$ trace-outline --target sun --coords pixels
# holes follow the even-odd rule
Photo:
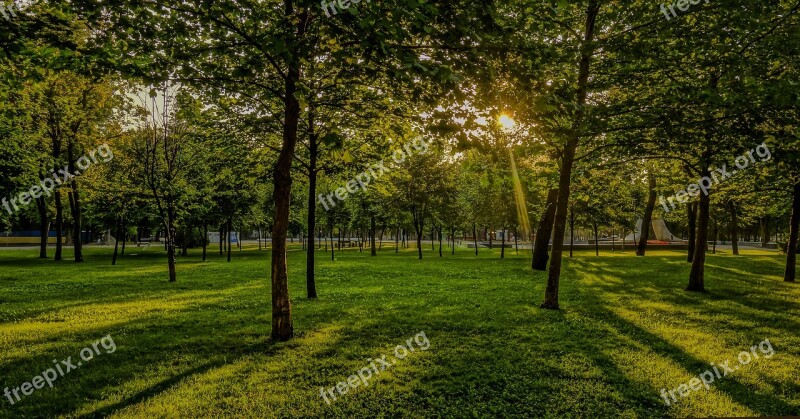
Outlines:
[[[516,125],[515,121],[509,116],[504,114],[498,118],[498,121],[503,128],[504,130],[508,131],[512,130],[515,126]]]

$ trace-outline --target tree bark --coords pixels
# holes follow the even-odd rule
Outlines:
[[[655,207],[657,195],[656,189],[657,185],[655,176],[650,172],[648,172],[648,183],[649,193],[642,224],[642,230],[640,234],[639,242],[637,248],[636,255],[641,257],[645,256],[649,234],[652,223],[652,218]]]
[[[204,221],[203,228],[203,236],[202,241],[203,245],[202,254],[202,261],[205,262],[207,258],[208,233],[208,223]]]
[[[575,226],[574,217],[574,205],[571,205],[569,209],[569,215],[570,219],[569,223],[570,227],[570,238],[569,257],[571,258],[573,257],[574,243],[574,224]]]
[[[760,223],[760,227],[761,231],[760,230],[762,248],[766,248],[769,242],[770,233],[769,222],[770,221],[769,216],[761,217]]]
[[[501,241],[501,259],[504,259],[505,250],[506,232],[506,227],[503,227],[503,233]]]
[[[292,175],[291,171],[296,147],[300,114],[300,103],[296,96],[297,86],[300,81],[300,68],[301,64],[299,60],[294,60],[290,62],[285,80],[284,97],[285,108],[283,138],[280,154],[274,168],[274,185],[273,200],[275,204],[275,212],[272,236],[271,284],[272,290],[272,339],[284,341],[293,338],[293,329],[288,286],[287,255],[286,239],[289,225],[290,206],[292,183]],[[287,18],[294,18],[294,9],[292,1],[286,1],[285,6],[285,14]],[[302,32],[305,24],[305,19],[300,19],[297,24],[298,32]],[[298,47],[293,47],[295,54]]]
[[[475,249],[475,256],[478,256],[478,249],[477,234],[476,225],[477,224],[473,223],[473,237]]]
[[[232,242],[232,219],[233,218],[229,217],[227,223],[226,232],[227,240],[226,238],[227,244],[227,262],[231,262]],[[237,240],[238,242],[238,237]]]
[[[562,261],[563,242],[566,225],[567,211],[570,194],[571,176],[577,148],[579,144],[580,136],[578,132],[573,132],[566,144],[563,151],[559,179],[559,188],[554,225],[555,231],[550,267],[544,301],[540,307],[547,309],[559,309],[558,293]],[[578,77],[577,102],[578,109],[573,122],[573,131],[577,131],[583,115],[583,107],[586,103],[591,58],[593,54],[593,47],[595,24],[600,8],[599,0],[590,0],[587,8],[584,39],[582,43]]]
[[[56,249],[54,257],[54,261],[62,261],[63,241],[63,205],[62,200],[61,193],[58,188],[54,192],[54,198],[56,206],[56,234],[57,240]]]
[[[371,256],[377,256],[376,239],[376,222],[375,217],[372,213],[370,216],[370,244],[371,250],[370,252]]]
[[[122,222],[121,220],[117,220],[116,233],[115,231],[116,236],[115,245],[113,254],[112,259],[112,266],[115,266],[117,261],[119,245],[119,237],[121,233],[122,227]]]
[[[800,223],[800,182],[798,182],[794,185],[793,196],[792,213],[790,221],[790,234],[786,249],[786,253],[787,257],[784,278],[785,282],[796,282],[796,265],[798,242]]]
[[[537,228],[533,253],[532,262],[532,270],[546,271],[549,258],[549,245],[552,234],[552,230],[554,222],[558,193],[558,188],[554,188],[549,190],[547,198],[545,210],[542,216],[539,224]]]
[[[593,222],[594,237],[595,241],[596,256],[599,256],[599,249],[598,230],[598,224],[595,222]]]
[[[739,239],[738,234],[738,215],[735,206],[731,203],[729,207],[731,217],[730,224],[730,234],[732,247],[732,251],[733,255],[740,255],[738,243]]]
[[[80,263],[84,261],[82,254],[82,213],[80,196],[77,182],[74,176],[70,182],[71,191],[70,194],[70,204],[73,221],[73,227],[74,259],[76,263]],[[74,175],[78,175],[75,170],[74,147],[74,141],[70,138],[68,146],[68,162],[69,172]]]
[[[315,135],[311,135],[309,141],[310,158],[309,161],[309,192],[307,205],[308,207],[308,221],[309,231],[314,231],[316,224],[316,214],[317,204],[316,200],[317,178],[317,159],[318,147],[317,140]],[[317,298],[317,294],[315,280],[315,250],[313,245],[307,247],[306,270],[306,278],[307,298],[312,299]]]
[[[695,244],[697,228],[696,228],[698,209],[698,203],[691,203],[687,205],[688,226],[689,232],[688,247],[687,258],[687,262],[692,263],[694,259],[695,253]]]
[[[171,201],[168,204],[166,228],[167,229],[165,238],[166,242],[168,259],[169,281],[171,283],[177,282],[176,275],[176,253],[175,238],[176,232],[175,228],[176,212]]]
[[[40,253],[39,258],[43,259],[47,259],[47,250],[49,234],[49,222],[46,202],[44,195],[36,199],[39,216],[40,240]]]
[[[122,226],[122,230],[120,234],[122,242],[121,253],[120,253],[123,257],[125,254],[126,245],[127,239],[127,219],[123,217]],[[116,240],[120,240],[119,236]]]
[[[704,266],[706,255],[707,240],[710,215],[710,196],[701,192],[699,196],[699,204],[696,204],[698,215],[696,238],[696,243],[694,247],[694,252],[691,271],[689,279],[689,283],[686,289],[688,291],[704,292]],[[710,172],[706,169],[700,176],[710,176]]]

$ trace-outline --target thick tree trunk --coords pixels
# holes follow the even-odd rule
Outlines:
[[[793,196],[792,213],[790,221],[790,234],[786,249],[786,253],[787,257],[784,277],[784,281],[789,282],[796,282],[796,265],[798,242],[800,223],[800,181],[794,185]]]
[[[704,267],[709,227],[710,211],[710,197],[702,192],[699,196],[699,204],[697,204],[698,218],[697,224],[696,241],[694,248],[694,253],[687,291],[693,291],[704,292]],[[709,176],[711,173],[706,170],[701,176]]]
[[[558,297],[560,276],[562,263],[562,252],[571,182],[571,175],[580,137],[576,131],[567,142],[563,150],[559,179],[559,188],[554,225],[555,231],[550,267],[544,301],[540,307],[548,309],[559,309]],[[599,0],[590,0],[587,7],[584,40],[582,44],[578,78],[577,99],[578,110],[573,121],[573,130],[578,130],[583,114],[582,108],[586,102],[591,58],[593,54],[593,45],[596,20],[600,9]]]
[[[39,258],[46,259],[47,257],[47,250],[49,234],[49,222],[46,202],[44,196],[40,196],[36,201],[39,217],[40,239],[40,253]]]
[[[273,200],[275,204],[275,213],[272,234],[272,252],[271,275],[272,297],[272,339],[286,341],[293,337],[293,329],[288,286],[287,255],[286,241],[289,224],[291,192],[292,186],[292,163],[294,159],[300,114],[300,103],[295,95],[300,78],[300,62],[296,60],[290,64],[285,82],[284,96],[285,106],[285,115],[282,148],[277,162],[274,169],[274,187]],[[294,13],[292,2],[287,2],[286,7],[286,17],[293,17]]]
[[[567,144],[563,154],[560,174],[558,195],[556,203],[556,211],[554,219],[554,231],[552,247],[552,258],[550,265],[544,301],[541,305],[541,308],[550,309],[559,309],[558,294],[562,261],[563,245],[569,209],[568,202],[570,194],[571,174],[578,143],[578,137],[573,137]]]
[[[739,239],[738,234],[738,215],[736,209],[734,205],[730,205],[729,208],[731,217],[730,224],[730,235],[732,247],[732,251],[733,255],[739,255],[739,248],[738,243]]]
[[[541,219],[537,228],[533,253],[532,260],[532,270],[546,271],[549,258],[549,245],[552,234],[552,230],[554,222],[558,193],[558,188],[549,189],[545,209],[542,215]]]
[[[310,136],[310,143],[309,193],[307,202],[308,210],[308,221],[309,231],[314,231],[316,224],[316,214],[317,204],[316,200],[317,178],[317,168],[316,170],[317,161],[318,145],[315,136]],[[317,298],[317,294],[315,280],[315,250],[313,244],[306,248],[307,253],[306,264],[306,278],[307,298],[312,299]]]
[[[636,253],[637,256],[645,256],[649,234],[652,223],[652,218],[655,207],[657,196],[656,186],[657,187],[655,176],[652,173],[648,172],[648,185],[649,193],[642,224],[642,231],[641,231]]]
[[[698,203],[691,203],[687,205],[688,227],[689,231],[687,259],[687,262],[692,263],[694,259],[695,253],[695,249],[696,235],[697,229],[696,227],[698,211]]]

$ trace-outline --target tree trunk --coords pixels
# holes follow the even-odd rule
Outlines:
[[[335,261],[335,248],[336,248],[333,241],[333,221],[331,217],[329,217],[330,222],[329,223],[329,234],[331,254],[331,261]]]
[[[46,259],[47,257],[47,250],[49,234],[49,222],[46,202],[44,196],[40,196],[36,201],[39,214],[40,242],[40,253],[39,258]]]
[[[167,220],[167,225],[166,240],[168,261],[169,277],[169,282],[173,283],[177,282],[176,275],[176,254],[175,237],[176,233],[175,228],[176,211],[173,207],[173,203],[168,203]]]
[[[316,200],[317,178],[317,160],[318,146],[315,135],[310,137],[310,145],[309,192],[307,204],[308,208],[308,221],[309,231],[314,231],[316,224],[316,214],[317,204]],[[306,271],[306,280],[307,298],[312,299],[317,298],[317,294],[315,280],[315,250],[313,245],[307,246]]]
[[[438,256],[443,257],[442,250],[442,231],[440,227],[438,230],[439,254],[440,255]]]
[[[715,219],[714,224],[714,234],[713,249],[712,253],[716,255],[716,250],[717,244],[719,237],[719,230],[717,221]]]
[[[649,193],[642,224],[642,228],[636,253],[637,256],[645,256],[649,234],[652,223],[652,218],[655,207],[657,197],[657,193],[656,189],[657,185],[655,176],[650,172],[648,172],[648,183]]]
[[[401,229],[399,227],[396,231],[395,241],[396,247],[396,254],[399,253],[399,237],[401,233]]]
[[[375,216],[371,214],[370,219],[370,240],[371,252],[371,256],[376,256],[377,254],[376,243],[376,225]]]
[[[182,247],[181,256],[183,257],[187,257],[188,255],[188,251],[189,237],[190,239],[192,229],[187,226],[188,227],[184,228],[183,234]]]
[[[475,249],[475,256],[478,256],[478,249],[477,234],[476,225],[477,224],[473,223],[473,237]]]
[[[225,230],[224,225],[223,223],[220,227],[219,232],[220,230],[219,237],[219,255],[223,255],[223,247]]]
[[[275,211],[272,235],[271,285],[272,289],[272,339],[286,341],[293,337],[293,329],[288,286],[287,255],[286,239],[289,225],[290,206],[292,183],[291,170],[296,148],[300,111],[300,104],[296,96],[298,83],[300,79],[300,60],[294,60],[288,68],[284,92],[285,112],[282,148],[274,168],[273,184],[274,184],[273,200],[275,204]],[[291,17],[294,13],[291,1],[287,2],[286,11],[287,17]]]
[[[794,185],[792,211],[790,222],[790,234],[786,249],[787,258],[784,277],[784,281],[789,282],[796,282],[796,261],[799,235],[798,228],[800,228],[800,181]]]
[[[761,233],[760,231],[762,248],[766,248],[769,242],[770,233],[769,222],[769,216],[764,216],[766,217],[761,218],[760,223]]]
[[[112,266],[115,266],[117,261],[119,245],[119,237],[121,233],[122,227],[122,220],[118,220],[117,222],[115,246],[112,258]]]
[[[698,203],[691,203],[687,204],[688,226],[689,231],[687,262],[692,263],[694,259],[695,253],[696,228],[698,209]]]
[[[549,258],[549,245],[552,234],[552,230],[554,222],[558,193],[557,187],[549,190],[546,203],[546,206],[536,231],[535,241],[532,260],[532,270],[546,271]]]
[[[559,309],[558,294],[562,260],[562,252],[571,182],[571,176],[576,153],[581,136],[575,131],[564,146],[559,177],[559,188],[554,225],[555,231],[551,261],[544,301],[540,307],[548,309]],[[577,130],[583,116],[583,107],[586,102],[590,69],[590,61],[593,54],[593,47],[595,24],[600,7],[598,0],[589,0],[586,14],[585,33],[581,49],[581,57],[579,65],[577,96],[578,109],[573,122],[573,130]]]
[[[593,223],[594,236],[595,242],[596,256],[599,256],[599,249],[598,230],[598,226],[596,222]]]
[[[738,234],[738,215],[735,207],[732,203],[729,207],[731,217],[730,224],[730,233],[732,248],[733,255],[739,255],[739,248],[738,243],[739,239]]]
[[[699,196],[699,204],[696,204],[698,215],[696,238],[696,243],[694,247],[694,253],[689,281],[686,291],[693,291],[704,292],[704,266],[709,226],[710,210],[710,197],[702,192]],[[710,176],[710,172],[706,169],[701,176]]]
[[[70,204],[73,222],[73,227],[74,259],[76,263],[80,263],[84,261],[82,254],[82,213],[80,195],[77,182],[74,176],[70,182],[71,191],[70,194]],[[68,146],[68,162],[69,172],[74,175],[77,175],[75,168],[74,149],[74,141],[71,139]]]
[[[573,257],[574,243],[574,206],[570,206],[569,210],[569,214],[570,220],[569,219],[570,231],[570,238],[569,257],[571,258]]]
[[[422,237],[423,233],[424,221],[422,220],[415,219],[414,222],[416,237],[418,253],[418,259],[421,260],[423,259],[422,247]],[[416,218],[416,212],[415,215]]]
[[[231,262],[232,242],[232,219],[233,218],[229,217],[227,223],[226,232],[227,240],[227,262]],[[237,240],[238,242],[238,238],[237,236]]]
[[[519,255],[518,254],[518,233],[517,228],[516,226],[514,232],[514,236],[515,254]]]
[[[126,247],[127,237],[128,228],[127,227],[127,219],[123,218],[122,225],[122,230],[120,234],[121,236],[122,244],[121,251],[121,255],[124,256]],[[116,240],[120,240],[119,236]]]
[[[506,228],[504,225],[503,229],[501,243],[501,259],[504,259],[505,250],[506,234]]]
[[[63,205],[61,197],[61,193],[57,188],[54,192],[54,198],[56,205],[56,234],[57,240],[56,249],[54,257],[54,261],[62,261],[63,241]]]
[[[455,228],[451,228],[452,246],[451,251],[451,255],[454,255],[455,253],[455,249],[456,245],[455,240]]]
[[[203,228],[203,236],[202,241],[203,245],[202,254],[202,261],[205,262],[207,258],[208,233],[208,223],[204,221]]]

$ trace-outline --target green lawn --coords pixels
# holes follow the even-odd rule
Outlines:
[[[526,254],[499,259],[499,251],[483,251],[476,259],[467,248],[441,259],[428,250],[424,261],[417,261],[412,249],[398,254],[386,249],[374,258],[353,250],[339,253],[334,263],[320,251],[318,269],[318,301],[305,300],[304,254],[295,248],[288,256],[296,338],[286,343],[270,343],[269,258],[267,252],[237,251],[231,264],[215,253],[203,264],[196,249],[189,258],[179,258],[178,284],[168,284],[165,260],[158,248],[130,249],[114,268],[110,264],[110,249],[87,249],[86,264],[39,262],[36,250],[0,250],[0,374],[2,387],[17,387],[70,355],[75,363],[81,350],[110,333],[117,348],[112,354],[104,350],[88,362],[13,405],[3,395],[0,416],[234,417],[618,417],[800,415],[800,286],[782,283],[783,260],[775,253],[746,252],[744,257],[709,255],[706,273],[707,295],[683,292],[689,268],[681,252],[652,252],[644,259],[632,255],[579,253],[566,263],[561,285],[561,311],[539,310],[546,275],[529,271]],[[667,408],[659,393],[662,388],[672,389],[725,360],[768,338],[776,355],[759,359]],[[415,352],[328,406],[320,394],[320,387],[331,388],[384,355],[394,357],[394,348],[423,330],[430,342],[429,350]]]

